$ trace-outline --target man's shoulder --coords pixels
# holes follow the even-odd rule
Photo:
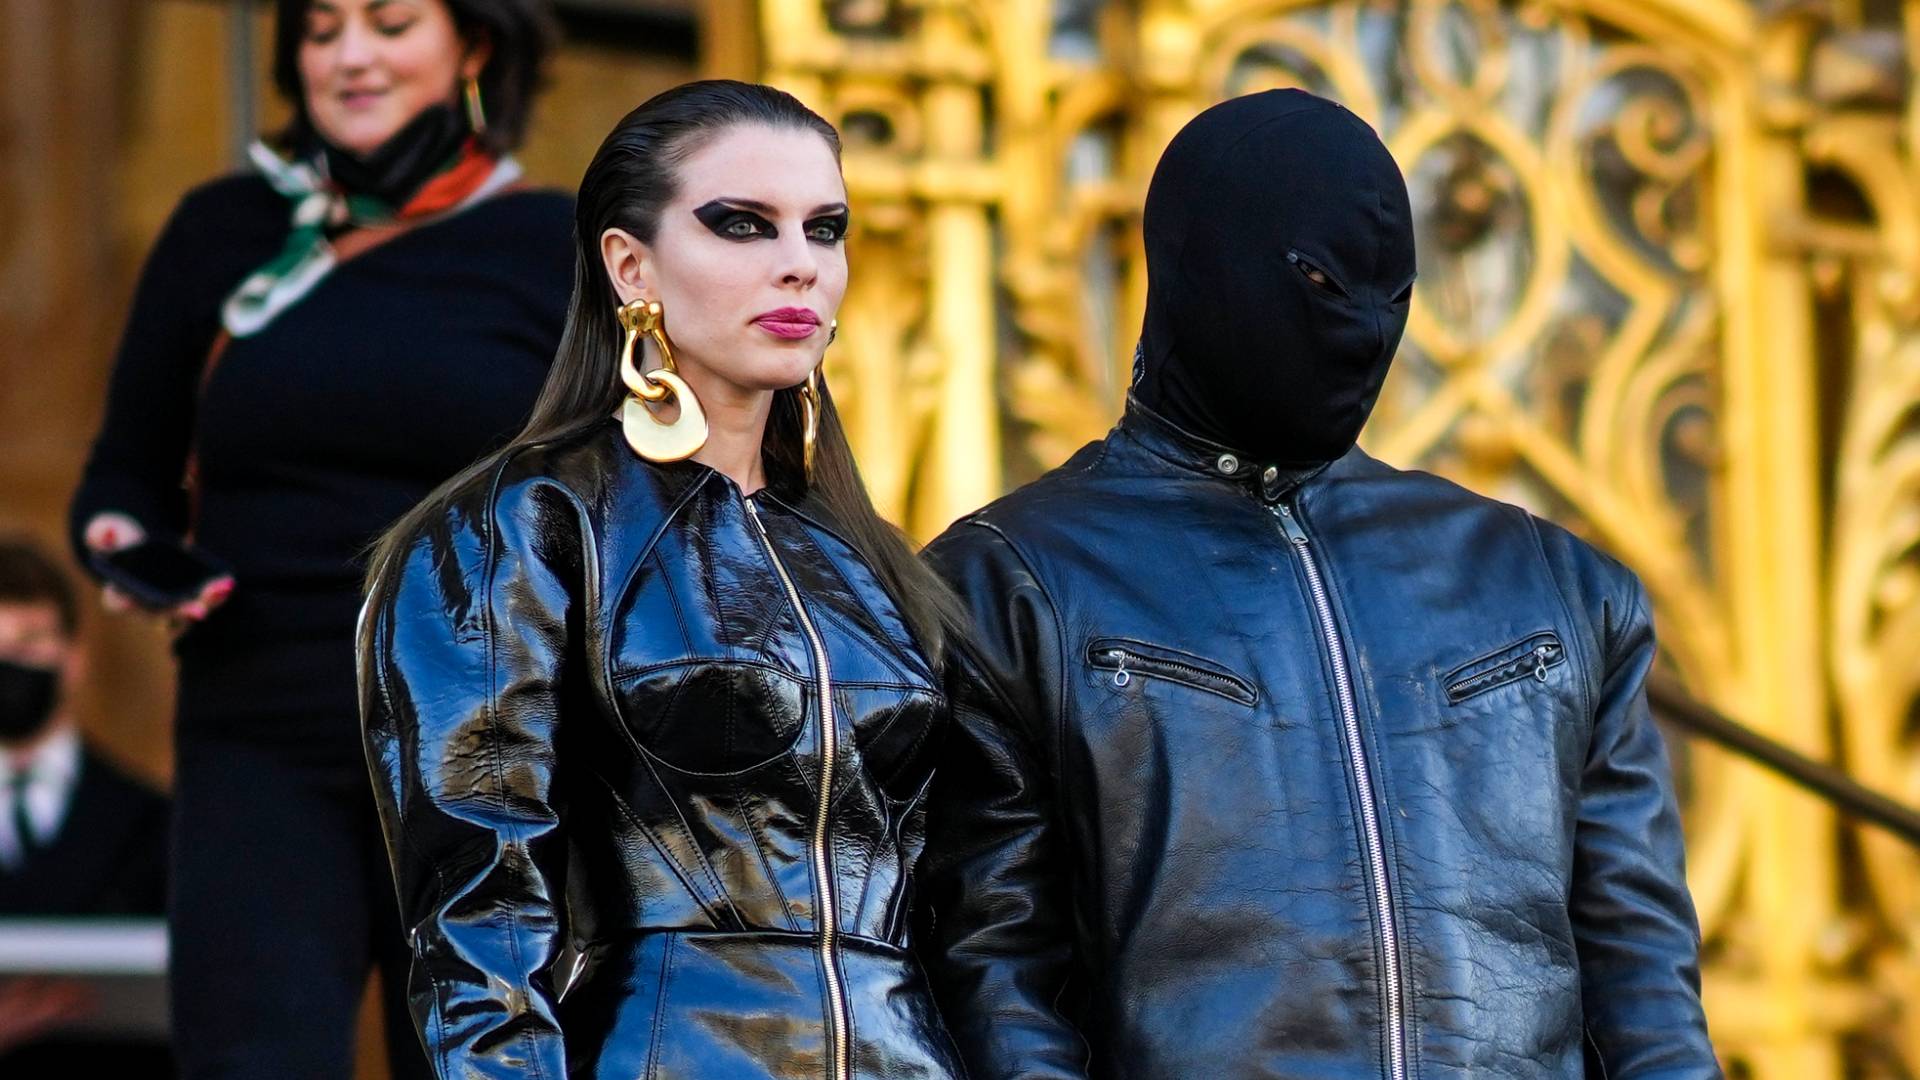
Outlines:
[[[963,533],[967,527],[978,527],[1010,536],[1035,534],[1074,526],[1074,522],[1100,509],[1100,495],[1122,490],[1126,482],[1102,467],[1108,460],[1116,435],[1112,434],[1084,445],[1061,464],[956,521],[940,539]]]
[[[1358,501],[1365,506],[1391,505],[1398,509],[1508,517],[1515,525],[1524,525],[1531,515],[1520,506],[1480,493],[1446,477],[1418,468],[1407,468],[1390,464],[1356,448],[1309,483],[1327,488],[1343,501]]]
[[[167,797],[151,784],[127,770],[93,744],[83,741],[81,745],[79,783],[89,798],[98,798],[131,808],[133,812],[164,812],[168,802]]]
[[[1613,596],[1638,589],[1638,580],[1631,569],[1601,546],[1607,539],[1547,518],[1525,507],[1477,492],[1455,481],[1424,470],[1398,468],[1357,451],[1329,471],[1329,482],[1360,496],[1378,519],[1398,528],[1408,522],[1452,520],[1460,527],[1446,531],[1479,539],[1502,538],[1534,548],[1563,584],[1582,594]]]

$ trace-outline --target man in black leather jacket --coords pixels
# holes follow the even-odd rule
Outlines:
[[[1018,1077],[1239,1078],[1718,1077],[1697,989],[1698,928],[1683,876],[1681,832],[1666,758],[1641,685],[1655,654],[1647,597],[1632,573],[1555,526],[1426,474],[1396,470],[1353,448],[1405,326],[1414,271],[1412,219],[1403,178],[1372,130],[1343,108],[1295,90],[1237,98],[1205,112],[1172,141],[1151,182],[1144,223],[1150,287],[1138,382],[1120,426],[1042,479],[957,524],[929,552],[971,604],[990,675],[964,705],[936,780],[920,945],[975,1080]]]

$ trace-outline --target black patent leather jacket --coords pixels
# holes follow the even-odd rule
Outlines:
[[[1682,871],[1682,840],[1667,760],[1641,687],[1656,652],[1645,593],[1631,572],[1554,526],[1425,474],[1397,471],[1356,450],[1318,474],[1287,473],[1191,437],[1135,405],[1114,432],[1044,478],[956,525],[928,551],[968,600],[1013,728],[965,719],[935,783],[934,818],[921,882],[934,919],[922,941],[938,994],[974,1079],[1089,1076],[1157,1080],[1287,1078],[1719,1077],[1697,990],[1698,929]]]
[[[962,1074],[907,940],[908,873],[924,842],[923,797],[949,710],[940,683],[883,587],[809,500],[742,492],[723,475],[693,462],[657,466],[634,457],[611,421],[569,441],[522,450],[456,495],[447,513],[411,539],[396,574],[367,603],[360,665],[367,751],[415,958],[409,990],[415,1021],[441,1077],[948,1079]]]

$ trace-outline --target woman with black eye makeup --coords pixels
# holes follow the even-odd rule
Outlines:
[[[619,123],[589,165],[576,202],[575,288],[566,334],[528,427],[401,520],[375,550],[361,627],[360,672],[366,742],[414,956],[412,1013],[440,1076],[947,1080],[964,1075],[910,946],[909,885],[924,840],[924,798],[951,714],[942,662],[963,632],[955,599],[871,508],[821,371],[847,284],[848,207],[835,129],[788,94],[761,85],[719,81],[688,84],[649,100]]]
[[[436,486],[517,431],[530,413],[563,327],[571,271],[569,198],[522,187],[515,158],[550,35],[544,0],[277,0],[274,80],[293,111],[288,127],[252,148],[252,169],[201,185],[183,198],[147,259],[113,372],[105,417],[72,508],[74,541],[84,558],[162,552],[223,567],[164,591],[109,576],[108,603],[142,607],[179,628],[170,911],[172,1024],[185,1077],[338,1080],[353,1074],[356,1023],[371,968],[380,970],[392,1076],[428,1075],[406,1011],[407,949],[362,753],[354,672],[354,630],[369,543]]]

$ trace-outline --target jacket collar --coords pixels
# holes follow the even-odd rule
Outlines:
[[[1130,394],[1118,430],[1153,454],[1177,466],[1245,489],[1265,501],[1272,502],[1327,468],[1325,463],[1305,468],[1255,460],[1238,451],[1189,432],[1151,410]]]

